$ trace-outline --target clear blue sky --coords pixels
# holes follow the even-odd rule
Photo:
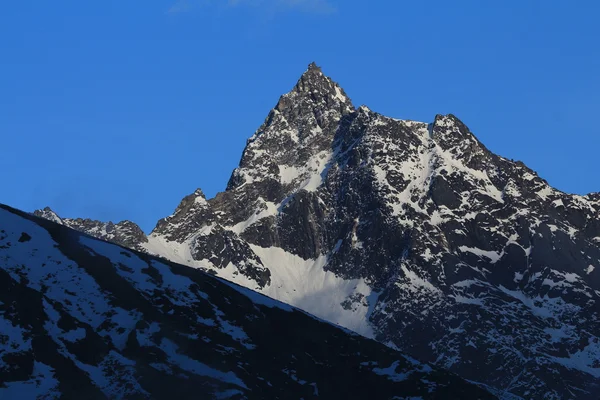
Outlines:
[[[506,157],[522,160],[559,189],[582,194],[600,190],[599,156],[600,64],[600,3],[596,1],[456,1],[252,0],[57,1],[6,1],[0,10],[0,202],[26,210],[50,206],[63,216],[113,220],[132,219],[149,231],[158,219],[170,214],[182,197],[200,186],[210,198],[224,188],[248,138],[262,122],[281,94],[288,91],[313,59],[344,88],[354,102],[393,117],[431,121],[436,113],[455,113],[492,150]]]

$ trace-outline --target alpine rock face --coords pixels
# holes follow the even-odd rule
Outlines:
[[[570,195],[555,189],[526,166],[491,153],[454,115],[437,115],[430,123],[388,118],[362,106],[355,109],[345,92],[313,63],[290,92],[282,96],[257,132],[248,141],[238,168],[233,173],[225,191],[208,200],[199,189],[184,199],[171,216],[161,220],[147,238],[138,235],[127,246],[205,270],[305,310],[313,314],[477,382],[505,398],[596,399],[600,390],[600,194]],[[91,233],[86,227],[72,227]]]
[[[0,205],[0,399],[256,399],[441,398],[493,399],[489,392],[452,374],[419,362],[381,344],[317,319],[297,309],[200,271],[102,241],[61,225]]]

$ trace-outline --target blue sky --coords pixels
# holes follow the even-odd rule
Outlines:
[[[316,61],[328,75],[341,84],[357,106],[362,104],[392,117],[431,121],[436,113],[453,113],[463,120],[487,147],[504,156],[524,161],[558,189],[579,194],[600,190],[598,167],[600,90],[600,24],[596,23],[600,8],[598,1],[458,1],[250,0],[58,1],[7,1],[0,10],[0,169],[3,173],[0,202],[28,211],[49,205],[63,216],[114,220],[131,219],[149,231],[158,219],[171,213],[182,197],[200,186],[209,197],[223,189],[248,139],[283,93],[288,92],[310,61]]]

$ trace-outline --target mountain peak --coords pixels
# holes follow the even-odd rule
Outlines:
[[[308,66],[308,67],[307,71],[316,70],[321,71],[321,67],[317,66],[317,65],[313,60]]]
[[[198,188],[194,191],[193,195],[199,198],[206,200],[206,196],[205,195],[201,189],[202,188]]]
[[[165,235],[170,240],[178,240],[183,241],[186,237],[180,236],[176,237],[172,235],[170,230],[171,224],[175,224],[190,226],[189,230],[198,230],[202,225],[204,220],[212,213],[210,207],[202,190],[198,187],[194,192],[184,197],[175,210],[173,214],[158,221],[152,233]]]
[[[482,149],[485,149],[485,147],[462,121],[453,114],[436,114],[432,127],[432,135],[443,148],[457,147],[455,146],[463,147],[469,143],[465,142],[472,142]]]
[[[303,169],[307,162],[316,155],[331,151],[332,143],[340,121],[343,116],[353,113],[355,109],[350,99],[339,85],[323,73],[321,69],[313,61],[301,76],[291,91],[281,96],[276,106],[270,112],[262,125],[247,142],[239,166],[233,173],[227,186],[227,190],[242,186],[247,183],[265,182],[267,177],[281,183],[291,183],[280,174],[282,170],[298,168]],[[279,188],[273,191],[273,198],[279,198],[286,190]]]
[[[298,82],[304,81],[308,81],[310,77],[317,80],[324,79],[334,83],[331,79],[324,74],[321,67],[316,64],[315,62],[311,62],[307,68],[301,76]]]
[[[63,224],[63,222],[56,212],[53,211],[50,207],[46,206],[45,208],[36,210],[33,213],[33,215],[61,224]]]
[[[282,96],[276,107],[277,110],[282,111],[289,108],[291,102],[297,102],[303,99],[311,103],[315,107],[324,111],[326,109],[333,109],[338,111],[343,114],[353,111],[354,107],[350,99],[339,85],[329,77],[324,74],[321,68],[312,62],[301,76],[292,90],[288,93]]]

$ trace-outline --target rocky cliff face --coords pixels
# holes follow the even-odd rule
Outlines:
[[[595,399],[600,388],[600,194],[570,195],[555,189],[526,166],[491,153],[454,115],[438,115],[429,123],[388,118],[362,106],[355,109],[345,92],[312,63],[293,89],[281,98],[257,132],[249,139],[238,168],[233,172],[226,191],[207,201],[199,190],[184,199],[173,215],[160,221],[146,242],[135,243],[148,252],[207,270],[269,295],[457,373],[470,380],[485,383],[504,396],[517,395],[526,398],[564,398]]]

